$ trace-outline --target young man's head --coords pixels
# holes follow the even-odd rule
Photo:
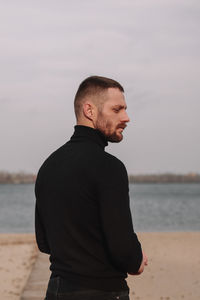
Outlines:
[[[91,127],[97,129],[103,133],[106,137],[108,141],[115,142],[120,142],[123,138],[122,132],[125,127],[127,122],[129,122],[129,118],[126,112],[126,104],[124,96],[124,90],[122,86],[116,81],[108,78],[97,76],[92,76],[85,79],[80,85],[76,94],[74,103],[75,113],[78,125],[83,125]]]

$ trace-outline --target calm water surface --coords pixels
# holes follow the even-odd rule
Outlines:
[[[200,184],[130,184],[130,203],[135,231],[200,231]],[[34,207],[35,203],[34,192],[34,184],[21,184],[17,185],[9,184],[0,184],[0,232],[34,232]]]
[[[130,185],[131,208],[133,219],[134,227],[136,231],[200,231],[200,184],[140,184]]]

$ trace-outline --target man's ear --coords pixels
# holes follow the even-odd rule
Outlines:
[[[94,117],[94,105],[91,103],[86,101],[83,105],[83,113],[85,117],[92,121]]]

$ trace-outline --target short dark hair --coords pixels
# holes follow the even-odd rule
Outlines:
[[[76,118],[78,118],[80,112],[82,101],[86,96],[95,96],[103,92],[109,88],[116,88],[120,90],[122,92],[124,92],[124,89],[121,84],[116,81],[112,79],[100,76],[91,76],[87,78],[80,84],[80,85],[75,96],[74,102],[74,106]]]

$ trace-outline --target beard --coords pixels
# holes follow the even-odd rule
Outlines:
[[[119,124],[118,126],[114,126],[112,122],[112,121],[105,119],[100,113],[96,121],[94,128],[98,130],[105,136],[107,141],[114,143],[116,143],[120,142],[123,138],[123,136],[121,132],[117,132],[117,129],[120,128],[124,128],[127,126],[125,125]]]

